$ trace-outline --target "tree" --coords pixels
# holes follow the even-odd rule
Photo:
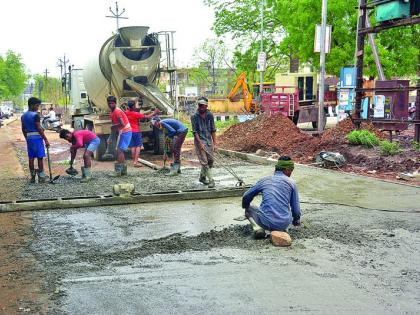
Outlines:
[[[26,82],[28,77],[25,71],[25,65],[21,61],[21,56],[17,54],[12,51],[8,51],[5,58],[0,55],[0,99],[10,99],[18,96],[25,90]]]
[[[194,55],[195,60],[198,66],[192,70],[190,74],[191,80],[196,83],[200,85],[204,82],[209,83],[211,87],[211,94],[216,94],[217,83],[218,79],[218,69],[225,68],[229,65],[229,61],[227,59],[227,55],[228,51],[225,45],[221,40],[213,39],[207,39],[204,43],[195,50]]]
[[[269,65],[266,76],[270,76],[270,66],[276,71],[288,60],[299,58],[301,63],[307,63],[318,69],[319,65],[319,54],[313,52],[315,25],[320,23],[321,15],[321,0],[267,0],[264,12],[264,45]],[[215,16],[214,30],[218,36],[228,34],[240,42],[235,51],[235,65],[241,65],[249,72],[254,72],[258,49],[256,43],[260,27],[259,10],[260,0],[245,0],[241,1],[219,0],[203,0],[206,4],[214,8]],[[336,0],[329,2],[327,23],[333,25],[331,51],[327,56],[326,69],[328,73],[338,75],[341,67],[354,63],[355,44],[357,23],[357,0]],[[398,28],[375,35],[376,42],[385,73],[387,77],[410,75],[416,72],[418,47],[417,43],[419,26],[408,28]],[[367,44],[364,74],[371,75],[376,75],[376,67]]]
[[[45,75],[38,74],[33,76],[35,83],[35,87],[34,91],[37,93],[41,84],[42,87],[41,98],[43,102],[49,102],[55,104],[61,104],[61,105],[65,104],[65,95],[62,88],[62,83],[60,79],[52,77],[45,78]]]

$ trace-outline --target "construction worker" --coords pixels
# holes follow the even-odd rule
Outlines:
[[[43,161],[45,155],[44,142],[46,147],[49,147],[50,145],[40,124],[39,106],[41,105],[41,100],[34,97],[28,98],[28,111],[21,116],[22,132],[26,140],[27,144],[30,174],[30,182],[35,184],[36,178],[36,172],[34,164],[35,157],[38,162],[38,183],[44,183],[46,180],[46,176],[44,172]]]
[[[142,136],[139,125],[139,119],[149,119],[153,117],[161,111],[157,108],[153,113],[146,115],[142,113],[135,111],[135,101],[130,100],[126,103],[128,108],[125,112],[131,127],[132,131],[132,135],[129,147],[131,150],[133,162],[133,167],[140,167],[141,165],[138,160],[142,146]]]
[[[188,128],[182,124],[179,120],[173,119],[165,119],[161,120],[156,116],[152,121],[153,125],[157,128],[162,129],[165,135],[165,143],[170,142],[166,138],[172,139],[176,138],[174,142],[173,150],[174,160],[171,165],[170,172],[164,175],[170,176],[174,176],[182,172],[180,168],[181,164],[180,159],[181,149],[188,131]]]
[[[81,169],[82,173],[81,183],[90,181],[92,176],[91,171],[91,158],[98,147],[100,143],[100,140],[94,132],[87,130],[79,130],[72,132],[66,129],[62,129],[59,134],[60,138],[65,139],[72,144],[70,148],[71,157],[70,164],[70,168],[66,172],[70,174],[77,174],[73,170],[73,165],[76,155],[78,149],[84,147],[85,147],[85,151],[83,155],[84,165]]]
[[[212,169],[214,161],[213,155],[216,148],[216,129],[213,114],[208,109],[208,99],[205,97],[201,97],[197,99],[198,108],[195,114],[191,116],[192,130],[193,129],[195,150],[201,165],[201,169],[199,181],[210,188],[215,187],[215,184],[212,173]]]
[[[254,237],[257,239],[266,237],[265,230],[274,231],[286,231],[291,222],[295,226],[299,226],[301,213],[300,209],[298,192],[296,184],[290,177],[294,168],[294,163],[289,156],[283,156],[278,159],[275,169],[274,175],[261,179],[244,194],[242,200],[242,206],[245,210],[245,215],[250,222],[254,232]],[[254,197],[259,194],[262,194],[262,201],[260,207],[256,207],[250,205]]]
[[[110,116],[112,122],[111,131],[111,139],[115,139],[118,138],[117,149],[117,161],[115,164],[115,176],[122,176],[127,175],[127,166],[125,162],[125,157],[124,152],[127,151],[131,141],[132,133],[131,127],[127,117],[123,110],[117,107],[117,101],[116,97],[111,95],[107,97],[108,108],[109,107],[111,111]],[[108,141],[108,145],[111,143]]]

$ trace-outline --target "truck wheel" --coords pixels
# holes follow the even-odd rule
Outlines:
[[[165,143],[163,131],[155,127],[153,127],[154,139],[154,154],[157,155],[162,155],[164,152],[164,147]]]
[[[299,118],[299,111],[295,111],[297,112],[294,112],[294,116],[292,117],[291,118],[294,124],[297,125]]]
[[[98,161],[103,161],[103,156],[106,151],[107,144],[106,143],[107,141],[107,137],[105,136],[98,136],[100,139],[100,143],[97,149],[94,154],[94,158]]]
[[[326,125],[327,119],[327,113],[324,109],[324,112],[322,124],[322,129],[324,130]],[[313,121],[312,124],[313,128],[316,129],[318,128],[318,124],[317,121]]]

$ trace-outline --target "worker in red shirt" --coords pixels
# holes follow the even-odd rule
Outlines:
[[[111,139],[115,139],[118,133],[117,154],[117,161],[115,164],[115,176],[122,176],[127,175],[127,166],[125,160],[124,152],[128,150],[129,145],[131,141],[132,133],[131,127],[127,117],[123,110],[117,107],[117,101],[116,97],[111,95],[107,97],[108,108],[109,107],[111,111],[110,116],[112,122],[111,131]]]
[[[157,115],[160,111],[159,109],[155,109],[151,114],[146,115],[142,113],[135,111],[135,101],[130,100],[126,103],[128,108],[125,112],[131,127],[132,133],[131,141],[128,148],[131,148],[132,157],[133,161],[133,167],[139,167],[142,165],[138,161],[142,145],[142,136],[139,124],[139,119],[149,119]]]
[[[79,130],[72,132],[66,129],[62,129],[59,134],[60,138],[65,139],[72,144],[70,148],[71,157],[70,164],[70,168],[65,171],[69,174],[73,175],[77,174],[77,171],[73,169],[73,165],[76,155],[78,149],[84,147],[85,151],[83,155],[84,165],[81,169],[82,173],[81,183],[87,182],[91,180],[91,158],[93,155],[94,151],[96,151],[100,143],[100,140],[94,132],[87,130]]]

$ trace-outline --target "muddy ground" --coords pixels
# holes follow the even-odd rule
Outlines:
[[[268,240],[254,241],[247,223],[233,220],[241,215],[240,198],[148,204],[129,206],[0,214],[0,314],[234,314],[277,314],[281,313],[340,314],[373,314],[416,313],[420,304],[420,270],[418,262],[420,258],[420,192],[419,188],[388,183],[364,177],[298,165],[293,175],[298,185],[301,196],[304,228],[289,231],[294,241],[291,248],[274,248]],[[25,164],[16,128],[13,124],[9,129],[0,129],[12,137],[3,137],[5,148],[15,147],[22,160],[18,163],[12,149],[1,162],[2,170],[9,169],[2,177],[8,185],[1,185],[0,194],[3,199],[30,198],[35,194],[44,198],[72,195],[109,194],[116,179],[106,176],[113,163],[95,163],[95,179],[89,185],[79,185],[75,179],[64,177],[66,165],[59,163],[67,158],[66,144],[50,135],[56,145],[54,171],[64,176],[56,185],[27,185],[24,178]],[[198,164],[191,151],[186,151],[182,176],[170,180],[160,173],[147,168],[135,169],[127,179],[135,184],[137,191],[144,191],[203,187],[197,182]],[[250,184],[273,171],[273,167],[256,165],[226,158],[222,163],[230,166]],[[216,167],[217,186],[231,186],[237,181],[221,167]]]

